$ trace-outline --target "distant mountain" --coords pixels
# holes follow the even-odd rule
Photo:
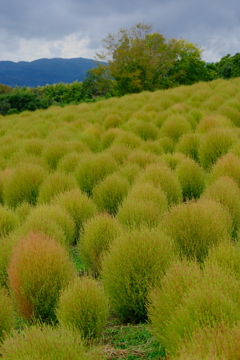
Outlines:
[[[82,81],[85,76],[86,71],[96,66],[96,65],[93,59],[77,58],[67,59],[57,58],[51,59],[40,59],[29,62],[22,61],[18,62],[6,61],[0,61],[0,84],[8,85],[12,87],[19,86],[37,87],[38,85],[43,86],[50,84],[62,82],[65,83],[71,83],[77,80]]]

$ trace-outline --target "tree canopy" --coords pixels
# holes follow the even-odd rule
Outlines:
[[[201,60],[201,50],[198,45],[190,43],[183,39],[178,40],[174,39],[167,39],[161,34],[152,31],[152,26],[140,23],[129,29],[120,29],[117,34],[109,34],[103,41],[103,52],[96,54],[96,60],[108,62],[107,65],[100,65],[103,74],[113,80],[113,87],[117,95],[122,95],[128,93],[136,93],[146,90],[153,91],[160,88],[166,88],[181,84],[191,84],[197,81],[204,80],[210,80],[210,75],[209,70],[204,61]],[[98,68],[94,68],[90,71],[97,74]]]

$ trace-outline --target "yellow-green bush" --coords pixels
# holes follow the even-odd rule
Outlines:
[[[25,223],[23,225],[23,229],[24,233],[34,232],[38,233],[42,233],[52,237],[60,243],[68,248],[74,243],[75,237],[75,224],[73,219],[69,213],[63,208],[58,204],[43,204],[45,205],[40,205],[33,210],[26,219]]]
[[[27,236],[22,238],[16,245],[12,253],[8,269],[9,283],[10,290],[19,313],[22,317],[30,321],[38,319],[42,321],[55,321],[55,309],[61,289],[65,288],[75,275],[74,265],[70,259],[66,250],[58,243],[53,239],[42,234],[36,234],[32,233]]]
[[[207,199],[202,199],[195,202],[188,202],[172,207],[165,217],[162,223],[167,232],[173,239],[176,247],[183,258],[185,256],[190,259],[196,259],[201,262],[207,255],[210,248],[222,241],[225,241],[230,238],[232,230],[232,220],[229,211],[221,204],[215,201]]]
[[[14,315],[14,310],[12,302],[6,290],[0,287],[0,343],[6,335],[12,330],[13,330],[15,324]]]
[[[191,288],[187,292],[183,297],[181,303],[175,306],[175,311],[171,314],[169,319],[161,324],[159,314],[163,313],[163,309],[161,309],[161,291],[152,295],[151,316],[153,332],[158,339],[166,348],[168,354],[180,354],[181,346],[192,338],[194,332],[205,328],[218,326],[224,323],[232,326],[238,322],[240,318],[239,297],[239,290],[238,281],[233,277],[216,266],[204,270],[200,281],[198,280],[196,284],[192,284]],[[171,305],[171,297],[166,307],[169,308]]]
[[[70,173],[74,173],[79,164],[84,156],[84,153],[79,153],[76,151],[69,153],[61,158],[61,159],[58,163],[57,169],[59,172],[63,172],[68,174]]]
[[[71,326],[78,330],[83,338],[92,339],[100,336],[107,321],[109,310],[108,299],[101,284],[96,280],[90,277],[85,276],[80,278],[76,277],[72,283],[65,289],[61,293],[56,311],[58,321],[63,325]]]
[[[238,140],[234,130],[226,129],[218,129],[220,128],[212,130],[201,139],[199,149],[199,160],[201,165],[206,169],[211,167],[215,162],[216,164],[217,159],[226,154],[229,150]]]
[[[228,360],[239,359],[240,355],[240,349],[239,345],[240,341],[240,330],[239,332],[240,324],[238,323],[233,326],[228,325],[223,323],[223,324],[212,327],[201,328],[194,332],[192,338],[185,344],[181,348],[178,355],[171,359],[176,360],[220,360]]]
[[[237,238],[238,231],[240,228],[240,190],[237,183],[230,177],[226,176],[222,176],[217,179],[213,184],[209,185],[201,197],[205,198],[212,199],[220,203],[228,209],[231,215],[233,224],[232,229],[232,234],[233,238]]]
[[[106,211],[112,215],[116,215],[118,209],[127,193],[130,186],[129,182],[126,178],[122,177],[117,174],[108,175],[104,180],[94,187],[93,192],[93,200],[98,207],[100,211]]]
[[[165,136],[170,138],[176,143],[179,138],[184,134],[189,133],[192,131],[191,125],[189,123],[183,115],[173,115],[167,119],[163,124],[160,130],[160,134],[163,138]]]
[[[83,193],[77,188],[60,194],[53,198],[52,203],[58,205],[70,214],[75,223],[75,243],[79,239],[80,233],[83,228],[85,222],[89,219],[96,215],[97,211],[96,205],[94,204],[93,200],[88,197],[85,193]]]
[[[20,240],[20,236],[18,233],[14,233],[6,237],[0,237],[0,250],[1,248],[0,255],[0,287],[7,287],[8,283],[8,277],[7,270],[9,263],[10,258],[14,247],[18,240]]]
[[[2,237],[6,236],[15,230],[18,226],[18,218],[16,214],[10,209],[1,205],[0,206],[0,237]]]
[[[192,158],[196,161],[198,161],[199,157],[198,152],[199,152],[200,138],[198,134],[194,133],[189,133],[181,136],[176,146],[176,151],[184,154]]]
[[[106,214],[100,214],[85,223],[80,240],[78,244],[78,249],[79,257],[81,258],[86,269],[96,275],[99,275],[101,268],[101,264],[103,255],[108,251],[110,245],[116,237],[118,237],[123,231],[122,227],[118,220]]]
[[[53,141],[50,141],[46,143],[44,147],[42,152],[42,156],[45,161],[49,165],[50,169],[55,170],[59,161],[69,150],[68,143],[63,140],[57,140]]]
[[[175,339],[172,339],[172,328],[174,325],[175,314],[184,301],[184,298],[187,297],[192,288],[197,287],[201,280],[202,276],[202,272],[198,264],[194,261],[189,262],[185,260],[181,261],[175,260],[167,270],[161,281],[160,285],[152,289],[149,294],[148,300],[149,302],[147,308],[150,325],[149,329],[162,345],[168,350],[172,347],[172,340],[175,345]]]
[[[145,141],[150,139],[152,140],[156,140],[158,137],[159,130],[156,125],[152,124],[151,122],[147,122],[142,120],[137,120],[133,123],[132,127],[132,131],[137,135],[143,140],[145,140]]]
[[[188,200],[195,199],[199,198],[203,191],[205,187],[205,174],[203,170],[197,162],[190,158],[187,158],[182,160],[179,164],[176,169],[176,173],[179,179],[182,189],[183,198],[185,201]]]
[[[174,257],[174,253],[171,239],[158,230],[151,230],[142,228],[141,230],[135,230],[124,233],[115,240],[112,244],[102,263],[102,275],[103,283],[110,300],[110,304],[115,312],[123,321],[138,322],[146,320],[147,316],[147,309],[146,311],[148,293],[151,288],[158,285],[164,273]]]
[[[213,167],[210,174],[209,178],[210,182],[212,182],[223,176],[228,176],[232,178],[233,178],[240,188],[240,159],[232,154],[231,155],[230,153],[225,155],[218,159],[218,160]]]
[[[88,360],[105,359],[104,355],[99,348],[95,350],[87,348],[78,330],[59,326],[54,327],[49,325],[42,324],[40,325],[36,325],[25,327],[21,332],[17,331],[14,332],[1,344],[0,349],[3,360],[24,360],[28,359],[35,360],[64,360],[68,359],[75,360]]]
[[[78,188],[77,182],[74,175],[67,174],[62,172],[54,172],[46,177],[39,188],[38,203],[46,203],[50,202],[53,198],[55,196],[61,193],[62,193]]]
[[[202,117],[198,124],[196,128],[196,133],[207,133],[212,130],[215,129],[224,128],[222,129],[232,128],[233,126],[233,124],[230,119],[226,117],[219,114],[210,114]]]
[[[39,189],[46,175],[46,170],[39,165],[29,164],[26,163],[13,170],[12,173],[4,184],[3,195],[4,203],[12,207],[16,207],[23,202],[28,202],[33,205],[36,205],[37,199],[39,193]]]
[[[103,153],[99,154],[86,156],[79,166],[76,171],[76,178],[78,182],[80,189],[85,192],[90,196],[92,195],[93,188],[102,180],[108,175],[114,172],[118,168],[118,163],[110,155]]]
[[[180,203],[182,200],[182,190],[181,185],[177,176],[170,168],[165,165],[157,164],[151,164],[146,167],[145,171],[140,174],[139,179],[140,182],[148,182],[153,183],[155,187],[161,187],[164,192],[166,193],[169,205]]]

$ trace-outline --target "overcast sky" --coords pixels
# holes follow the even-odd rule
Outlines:
[[[162,34],[167,38],[183,38],[191,42],[199,44],[204,50],[202,57],[204,61],[215,62],[220,60],[222,56],[229,54],[233,55],[240,51],[240,0],[234,0],[93,0],[0,0],[0,60],[21,61],[30,61],[41,58],[52,58],[56,57],[69,58],[81,57],[88,58],[94,58],[95,53],[102,48],[102,39],[106,37],[108,33],[116,33],[121,28],[128,28],[140,22],[153,25],[154,30]]]

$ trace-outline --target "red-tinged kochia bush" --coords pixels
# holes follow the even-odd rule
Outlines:
[[[75,279],[61,294],[57,308],[57,317],[61,325],[72,326],[78,330],[83,338],[95,338],[100,336],[103,329],[106,325],[109,311],[108,299],[101,284],[96,280],[90,277],[85,276],[81,278],[77,277]]]
[[[28,320],[40,319],[42,321],[51,321],[55,320],[55,306],[58,300],[60,291],[71,281],[75,274],[74,266],[69,257],[67,252],[59,243],[43,234],[38,234],[30,233],[27,237],[23,237],[17,244],[13,251],[8,268],[9,286],[20,315]]]

